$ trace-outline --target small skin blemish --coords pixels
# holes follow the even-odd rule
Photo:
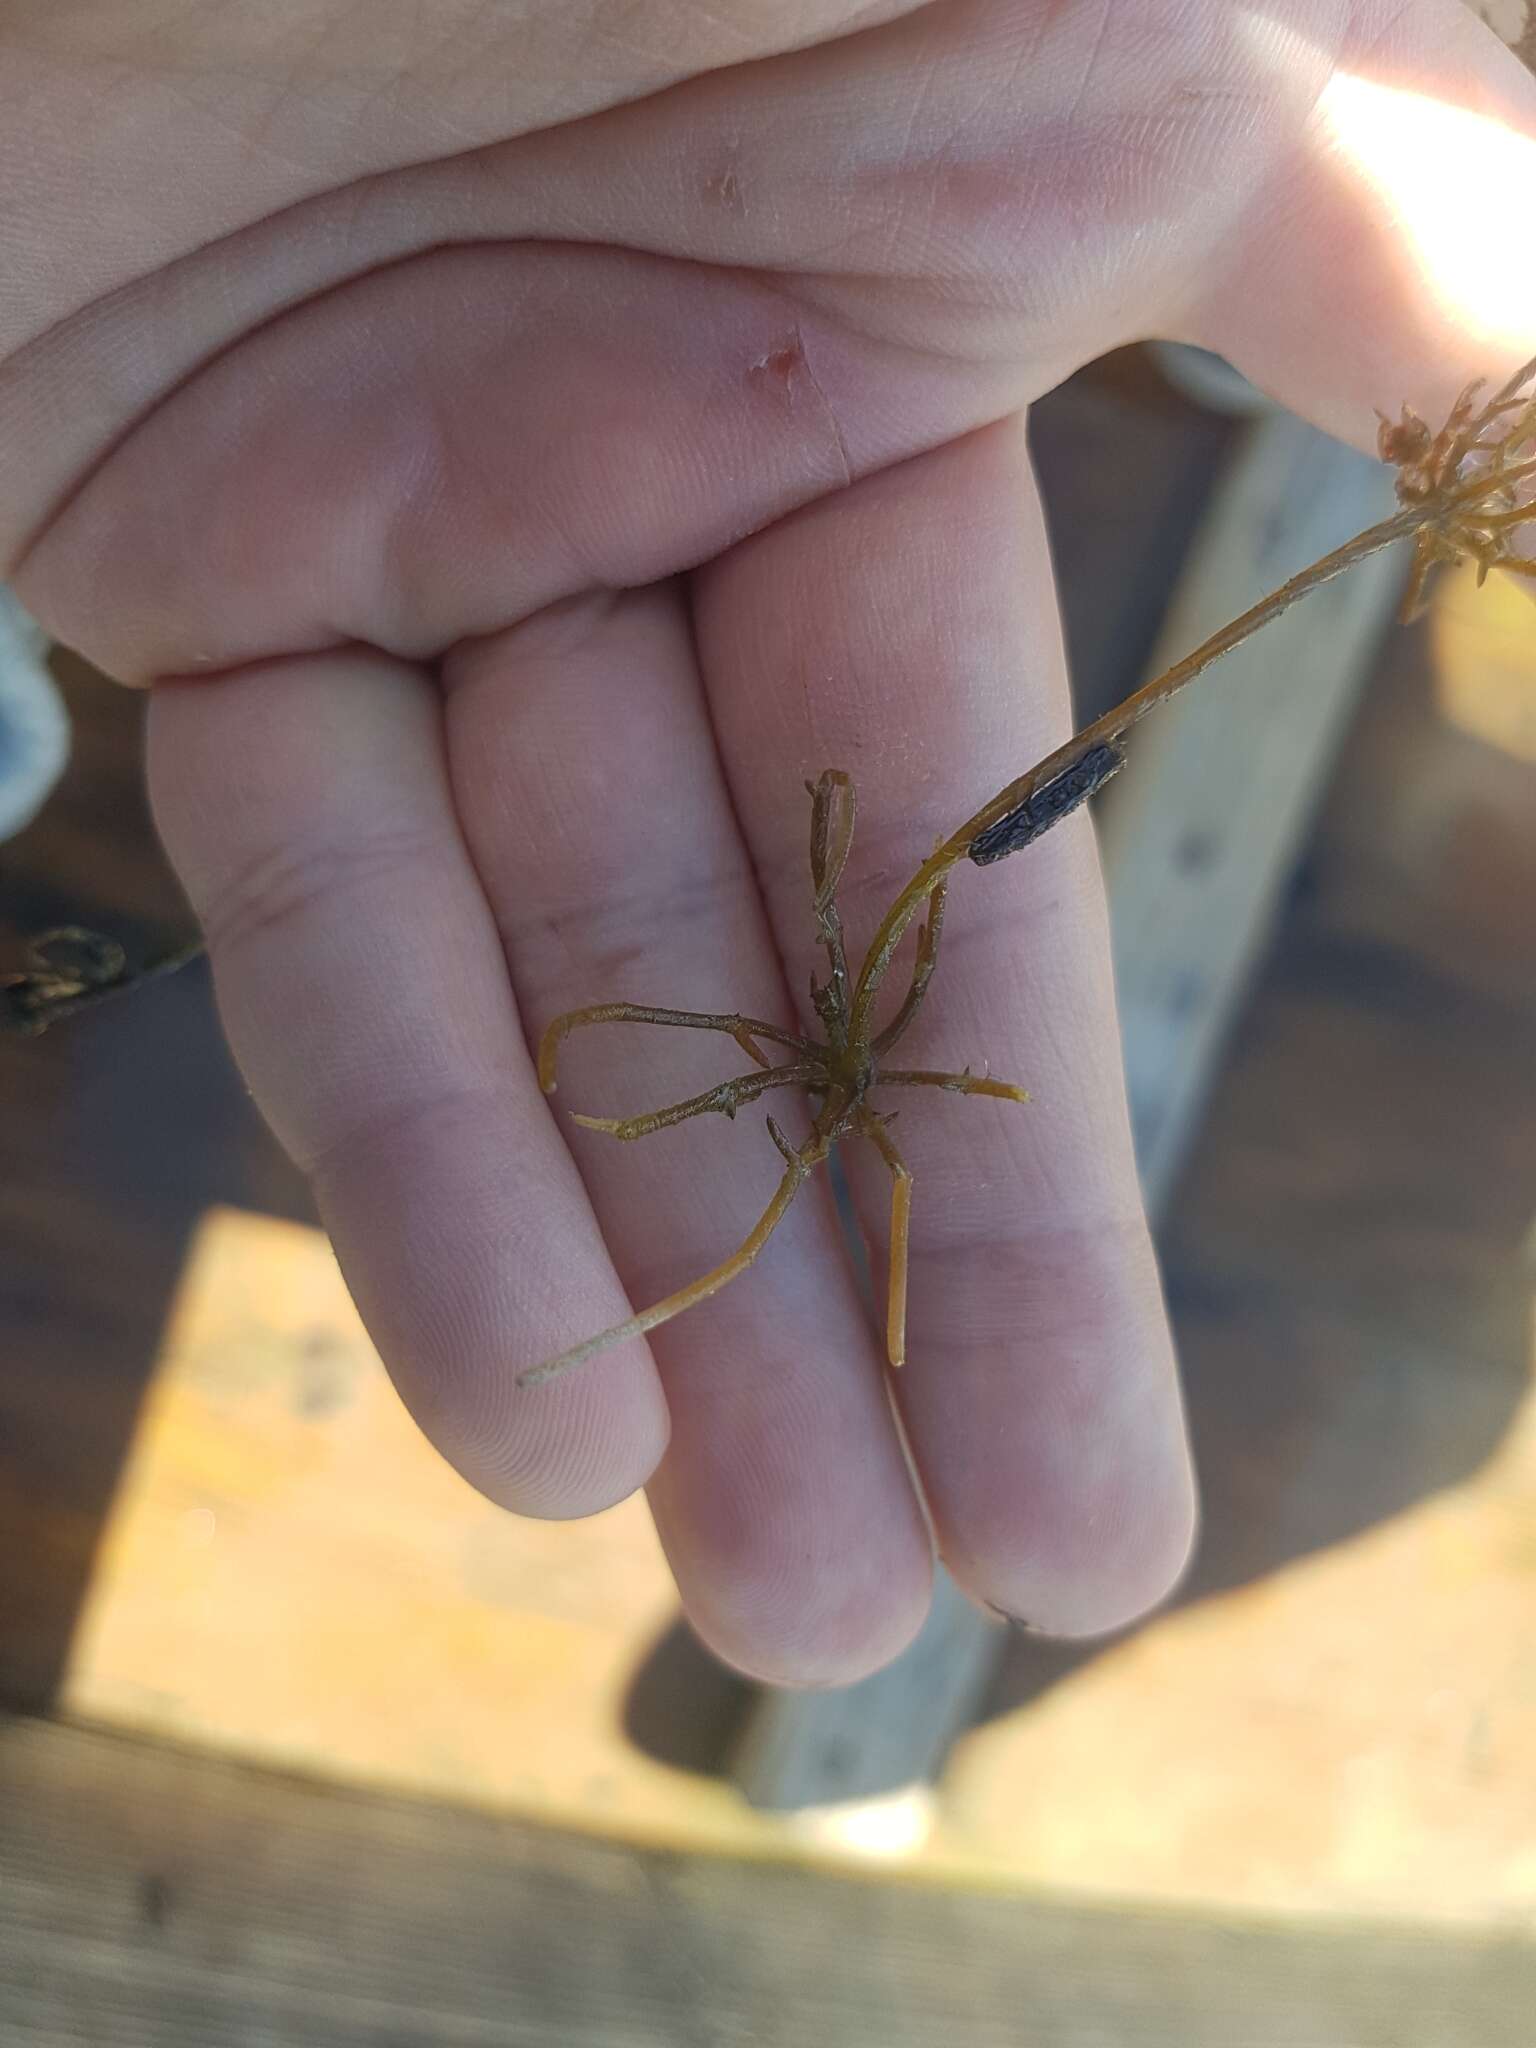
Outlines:
[[[836,458],[844,483],[852,481],[853,467],[838,419],[813,369],[799,324],[794,325],[763,353],[750,359],[745,367],[748,386],[771,392],[787,414],[793,416],[801,401],[808,395],[824,415],[830,455]]]
[[[745,209],[740,178],[734,162],[730,162],[724,168],[707,179],[704,188],[705,197],[712,204],[733,215],[741,216]]]
[[[797,331],[779,345],[751,362],[748,367],[748,375],[753,382],[771,384],[781,389],[786,396],[793,397],[796,378],[806,367],[804,346]]]

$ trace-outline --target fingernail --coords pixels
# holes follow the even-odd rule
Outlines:
[[[1014,1615],[990,1603],[984,1603],[988,1611],[1013,1631],[1019,1634],[1038,1637],[1048,1633],[1044,1629],[1020,1616]]]

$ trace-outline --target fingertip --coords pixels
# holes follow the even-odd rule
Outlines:
[[[603,1511],[648,1483],[665,1455],[671,1431],[667,1404],[648,1345],[634,1340],[540,1385],[520,1385],[574,1328],[612,1322],[628,1308],[612,1275],[577,1250],[589,1232],[577,1191],[551,1176],[534,1200],[517,1163],[516,1133],[494,1116],[446,1116],[427,1142],[400,1137],[336,1164],[315,1183],[320,1206],[350,1288],[406,1408],[433,1446],[476,1490],[510,1512],[542,1519],[576,1519]]]
[[[664,1457],[670,1436],[669,1417],[648,1355],[633,1369],[630,1383],[586,1391],[580,1375],[568,1375],[561,1382],[523,1387],[513,1376],[507,1401],[490,1416],[478,1417],[413,1400],[402,1387],[402,1398],[434,1448],[482,1495],[508,1512],[542,1521],[580,1520],[613,1508],[648,1485]],[[474,1384],[487,1376],[485,1368],[472,1363],[453,1375],[459,1384]],[[543,1403],[536,1418],[521,1411],[523,1402]],[[407,1370],[396,1374],[397,1385],[411,1378]]]
[[[875,1584],[859,1573],[859,1581],[806,1604],[763,1597],[757,1589],[737,1588],[734,1601],[718,1583],[697,1590],[680,1580],[692,1627],[717,1658],[748,1679],[783,1690],[818,1691],[852,1686],[887,1667],[911,1645],[924,1625],[933,1596],[932,1554],[925,1549],[920,1558],[905,1559]]]
[[[1146,1617],[1173,1597],[1189,1569],[1199,1535],[1198,1501],[1192,1465],[1181,1424],[1176,1435],[1163,1431],[1156,1446],[1128,1441],[1119,1455],[1111,1451],[1072,1493],[1048,1511],[1025,1516],[1029,1540],[1021,1542],[1015,1525],[1011,1549],[1006,1531],[990,1542],[985,1528],[968,1533],[971,1540],[944,1545],[945,1564],[971,1597],[1032,1633],[1065,1640],[1091,1639],[1114,1633]]]

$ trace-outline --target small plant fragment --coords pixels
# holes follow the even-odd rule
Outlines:
[[[165,974],[173,973],[202,954],[204,943],[197,939],[135,971],[130,969],[123,948],[113,940],[75,925],[51,929],[31,942],[21,970],[0,976],[0,1034],[38,1036],[61,1018]]]
[[[662,1110],[621,1119],[576,1119],[628,1142],[702,1113],[730,1115],[774,1089],[802,1090],[817,1104],[808,1139],[793,1147],[771,1116],[767,1128],[785,1163],[773,1197],[747,1238],[722,1264],[664,1300],[520,1376],[519,1385],[535,1386],[582,1364],[603,1350],[656,1328],[720,1291],[756,1260],[809,1175],[841,1140],[864,1137],[875,1146],[894,1178],[886,1330],[891,1365],[903,1364],[912,1177],[889,1132],[889,1118],[868,1099],[875,1088],[924,1086],[1024,1103],[1023,1089],[970,1074],[891,1069],[884,1060],[914,1019],[934,973],[950,872],[964,859],[986,867],[1027,846],[1095,795],[1125,764],[1124,736],[1133,725],[1302,597],[1400,539],[1413,539],[1414,561],[1403,616],[1416,616],[1433,566],[1476,559],[1481,583],[1492,566],[1536,578],[1536,562],[1515,552],[1519,529],[1536,521],[1536,365],[1533,359],[1478,409],[1483,380],[1467,385],[1437,434],[1406,406],[1395,424],[1382,416],[1377,452],[1397,469],[1398,512],[1310,565],[1003,789],[937,847],[887,911],[855,977],[850,970],[835,894],[851,845],[856,809],[849,775],[829,769],[812,785],[811,864],[813,915],[830,972],[810,993],[825,1038],[818,1040],[748,1017],[609,1003],[565,1013],[548,1026],[539,1049],[539,1078],[546,1095],[556,1091],[558,1048],[573,1030],[600,1023],[633,1022],[715,1031],[735,1038],[757,1069]],[[908,927],[923,912],[910,985],[891,1022],[876,1032],[874,1007]],[[760,1044],[781,1046],[790,1057],[774,1066]]]
[[[1396,423],[1379,414],[1378,453],[1398,468],[1397,494],[1404,507],[1435,506],[1439,515],[1416,529],[1414,565],[1402,616],[1410,620],[1421,612],[1428,576],[1437,563],[1456,565],[1467,558],[1477,561],[1479,588],[1492,567],[1501,567],[1523,577],[1536,577],[1536,563],[1514,553],[1518,530],[1536,518],[1529,488],[1529,465],[1514,462],[1521,450],[1536,454],[1536,396],[1529,390],[1536,363],[1527,364],[1478,411],[1473,408],[1485,380],[1476,380],[1465,387],[1438,435],[1405,404]]]

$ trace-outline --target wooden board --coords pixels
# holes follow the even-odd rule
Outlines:
[[[925,1837],[938,1811],[931,1791],[957,1735],[973,1721],[988,1690],[1004,1630],[985,1619],[942,1569],[936,1574],[933,1603],[917,1638],[893,1664],[854,1685],[808,1694],[763,1689],[755,1695],[732,1748],[730,1777],[752,1805],[770,1812],[798,1813],[825,1841],[853,1843],[887,1841],[905,1850]]]
[[[1528,1310],[1519,1356],[1484,1361],[1336,1309],[1198,1295],[1180,1315],[1198,1440],[1209,1472],[1206,1554],[1188,1602],[1120,1642],[1067,1652],[1035,1645],[951,1756],[930,1834],[804,1835],[758,1813],[708,1769],[683,1770],[637,1736],[636,1704],[670,1628],[674,1598],[639,1502],[578,1526],[520,1522],[499,1514],[452,1477],[412,1429],[366,1344],[324,1238],[304,1227],[222,1210],[199,1230],[78,1633],[62,1699],[69,1713],[353,1782],[406,1789],[674,1848],[843,1863],[874,1852],[906,1870],[983,1886],[1143,1900],[1207,1912],[1241,1909],[1536,1928],[1536,1371]]]
[[[79,1625],[60,1700],[66,1711],[215,1744],[297,1768],[517,1808],[550,1821],[693,1842],[730,1838],[733,1803],[721,1787],[702,1780],[679,1834],[674,1774],[625,1740],[625,1693],[635,1661],[670,1628],[676,1597],[642,1498],[574,1525],[513,1519],[474,1493],[419,1438],[364,1333],[323,1235],[304,1226],[218,1209],[201,1223]]]
[[[1149,1210],[1160,1214],[1188,1149],[1235,1010],[1270,934],[1274,909],[1333,773],[1337,749],[1398,608],[1407,565],[1401,550],[1383,555],[1318,591],[1237,651],[1133,736],[1130,767],[1108,790],[1099,811],[1101,846],[1110,902],[1118,1000],[1139,1169]],[[1212,499],[1147,668],[1154,675],[1302,567],[1390,513],[1395,504],[1391,476],[1381,465],[1283,413],[1257,419]]]
[[[1511,1936],[1428,1929],[1257,1925],[1232,1915],[1201,1918],[848,1881],[715,1859],[681,1860],[428,1807],[321,1790],[212,1761],[35,1722],[0,1724],[0,2036],[9,2048],[480,2048],[953,2048],[1414,2048],[1524,2048],[1536,1999],[1536,1955]]]

